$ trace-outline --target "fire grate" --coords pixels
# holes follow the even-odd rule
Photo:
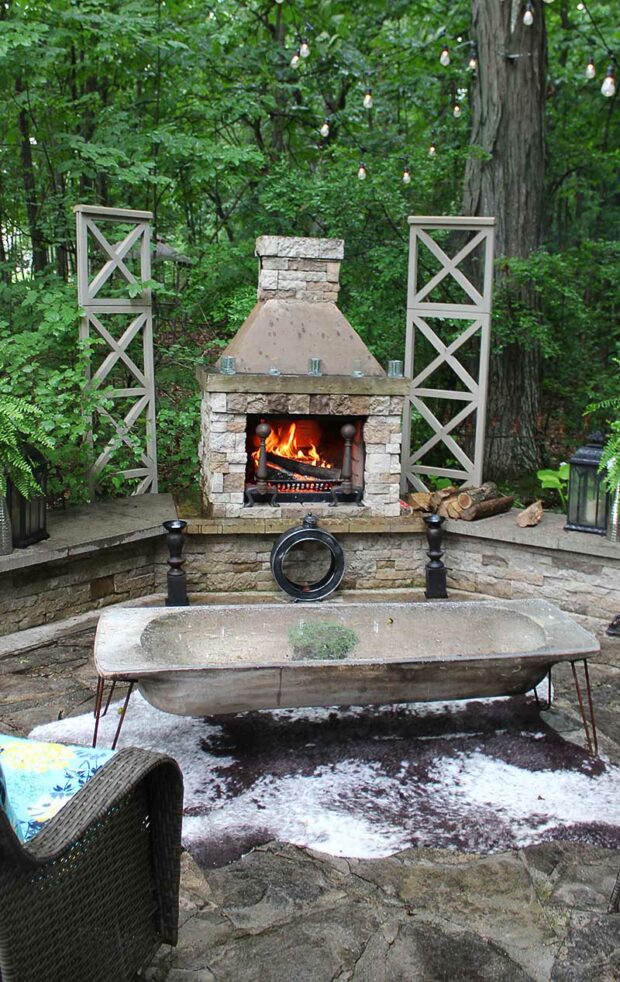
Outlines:
[[[330,493],[336,482],[324,481],[313,481],[292,480],[288,481],[271,481],[272,486],[276,488],[278,492],[285,493],[291,492],[308,493],[318,492],[323,493]]]

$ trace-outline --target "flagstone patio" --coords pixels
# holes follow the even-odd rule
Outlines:
[[[609,982],[620,977],[620,916],[605,913],[620,859],[614,850],[557,841],[489,856],[432,849],[410,849],[386,859],[346,860],[272,841],[224,867],[203,872],[186,852],[182,862],[182,925],[177,949],[162,948],[145,977],[153,982],[249,982],[260,977],[267,982],[328,982],[393,982],[491,979],[495,982]],[[75,618],[71,624],[52,625],[0,639],[0,730],[24,735],[39,724],[92,709],[95,680],[91,659],[94,626],[89,618]],[[603,639],[601,660],[591,665],[603,754],[620,763],[620,640]],[[567,671],[555,672],[555,703],[545,720],[574,742],[583,741]]]

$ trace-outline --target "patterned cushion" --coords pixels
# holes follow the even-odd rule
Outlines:
[[[14,829],[16,826],[16,820],[12,806],[8,796],[7,784],[0,757],[0,807],[4,812]]]
[[[24,842],[36,835],[40,830],[79,789],[114,755],[115,751],[39,742],[0,734],[0,765],[4,773],[12,815],[8,812],[10,821],[19,839]]]

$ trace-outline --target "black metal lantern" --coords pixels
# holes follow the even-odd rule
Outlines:
[[[34,477],[42,493],[27,499],[15,488],[10,479],[7,480],[7,503],[10,516],[12,531],[12,540],[14,548],[25,548],[50,537],[47,531],[46,487],[47,481],[47,465],[43,457],[35,450],[28,448],[27,455],[31,463]]]
[[[567,522],[564,529],[595,533],[605,535],[609,505],[609,496],[603,485],[604,475],[599,472],[599,468],[604,440],[603,434],[597,431],[588,436],[586,445],[576,451],[570,460]]]

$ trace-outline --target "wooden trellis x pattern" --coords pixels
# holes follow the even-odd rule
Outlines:
[[[403,418],[402,491],[412,486],[419,491],[426,490],[421,475],[440,476],[480,485],[482,477],[493,275],[494,219],[462,217],[415,217],[410,219],[410,241],[405,362],[405,374],[412,380]],[[466,244],[451,258],[431,235],[433,231],[461,232],[468,238]],[[459,349],[479,332],[479,354],[476,377],[466,369],[457,356]],[[464,330],[446,345],[429,323],[430,318],[434,321],[459,320],[469,321]],[[428,381],[435,371],[444,365],[449,367],[463,384],[463,390],[430,387]],[[410,452],[412,411],[419,413],[433,432],[423,445]],[[439,442],[443,444],[462,468],[425,465],[423,459]],[[441,422],[427,404],[428,399],[464,402],[463,408],[447,422]],[[452,432],[474,412],[473,460],[455,438]],[[441,284],[445,285],[449,278],[461,289],[463,298],[461,303],[433,302],[429,295]],[[482,252],[481,275],[482,286],[480,291],[459,266],[467,258],[471,264],[476,249]],[[441,267],[423,283],[419,260],[422,246]],[[436,355],[424,365],[416,355],[416,336],[426,338]]]
[[[91,361],[86,384],[95,389],[102,388],[114,368],[120,364],[131,379],[129,386],[108,388],[106,393],[120,409],[113,411],[99,407],[91,423],[91,439],[96,429],[98,416],[109,424],[113,432],[92,463],[89,474],[90,494],[94,497],[99,475],[105,466],[114,463],[114,456],[122,446],[136,465],[118,470],[127,479],[140,478],[132,493],[158,492],[157,471],[152,306],[150,289],[144,289],[133,299],[128,296],[106,296],[106,283],[109,291],[112,279],[126,287],[149,280],[151,273],[151,212],[79,205],[74,208],[76,214],[78,302],[84,311],[79,336],[85,340],[94,335],[104,340],[109,350],[96,367]],[[118,242],[111,242],[100,226],[106,223],[133,227]],[[125,315],[129,321],[119,338],[106,326],[105,319],[110,315]],[[90,270],[89,249],[91,242],[103,256],[103,264],[97,270]],[[130,270],[128,256],[137,252],[139,256],[139,278]],[[141,358],[129,354],[129,347],[134,340],[141,338]]]

